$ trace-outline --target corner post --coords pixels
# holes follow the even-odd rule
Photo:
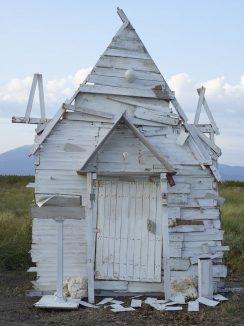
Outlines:
[[[88,284],[88,299],[89,303],[95,303],[94,286],[94,272],[95,250],[95,235],[94,231],[96,222],[96,204],[95,191],[96,173],[87,173],[87,204],[86,208],[87,230],[87,262]]]
[[[160,176],[160,181],[162,201],[162,225],[163,231],[162,229],[163,237],[163,256],[164,278],[164,285],[165,299],[169,299],[171,295],[171,287],[170,266],[170,253],[169,238],[168,217],[168,212],[167,199],[168,189],[167,178],[165,173],[161,173]]]
[[[57,227],[57,294],[56,301],[60,303],[66,302],[66,300],[63,295],[63,227],[64,219],[62,218],[59,218],[55,219]]]

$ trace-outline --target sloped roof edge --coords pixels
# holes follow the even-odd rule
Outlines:
[[[83,165],[77,172],[78,174],[83,172],[87,172],[86,170],[86,166],[89,162],[97,153],[112,133],[119,123],[124,122],[125,124],[133,133],[153,155],[166,169],[168,173],[173,174],[177,173],[176,172],[172,165],[161,155],[158,151],[144,136],[134,125],[126,115],[125,112],[124,113],[120,115],[120,116],[114,124],[113,126],[107,134],[102,140],[99,144],[90,155],[89,157]]]

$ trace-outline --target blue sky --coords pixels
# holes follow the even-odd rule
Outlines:
[[[10,0],[1,2],[0,37],[1,50],[0,71],[0,134],[1,140],[8,133],[8,142],[0,143],[0,152],[29,143],[33,142],[33,127],[29,126],[9,125],[11,115],[23,115],[24,113],[32,76],[34,72],[41,72],[44,77],[44,85],[47,90],[47,108],[51,117],[58,108],[60,103],[76,89],[89,68],[94,65],[122,23],[116,13],[116,6],[123,8],[150,53],[164,76],[170,83],[188,116],[192,119],[197,101],[196,88],[202,84],[207,86],[207,99],[221,131],[217,141],[223,150],[222,162],[234,165],[244,165],[244,152],[242,141],[244,134],[242,128],[244,104],[244,68],[244,44],[243,40],[244,26],[244,1],[239,0],[185,1],[180,0],[164,1],[113,1],[41,0],[20,0]]]

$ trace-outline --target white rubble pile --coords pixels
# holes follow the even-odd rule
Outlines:
[[[137,308],[141,308],[142,303],[149,305],[156,310],[161,311],[179,311],[183,310],[182,304],[188,305],[188,312],[195,312],[199,311],[199,303],[209,306],[213,307],[217,305],[222,301],[229,300],[220,294],[214,295],[213,300],[204,297],[200,297],[194,301],[189,301],[188,304],[185,300],[185,296],[181,293],[174,293],[169,300],[159,299],[152,297],[148,297],[144,300],[132,298],[131,303],[129,307],[123,307],[123,301],[115,300],[112,298],[105,298],[103,299],[95,305],[90,304],[84,301],[80,301],[80,305],[87,307],[94,308],[98,308],[104,305],[111,307],[111,311],[116,312],[127,312],[136,310]]]
[[[87,279],[79,277],[69,277],[71,278],[67,278],[64,282],[64,293],[66,297],[70,297],[73,299],[79,299],[87,297]]]

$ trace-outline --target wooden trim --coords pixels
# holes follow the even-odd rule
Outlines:
[[[86,166],[88,163],[96,154],[103,145],[108,138],[116,127],[117,127],[120,122],[124,122],[125,124],[134,134],[148,149],[161,164],[166,168],[167,172],[169,172],[173,174],[177,173],[176,172],[173,167],[158,151],[142,134],[133,124],[125,114],[124,112],[115,123],[108,133],[107,134],[95,149],[90,156],[83,165],[80,170],[77,171],[78,174],[82,174],[82,172],[89,172],[91,171],[86,171]]]
[[[88,283],[88,300],[91,304],[95,302],[94,291],[94,272],[95,252],[95,243],[96,233],[94,232],[96,225],[97,208],[96,199],[95,189],[96,175],[95,173],[87,173],[87,204],[86,208],[87,230],[87,261]]]
[[[164,287],[165,299],[169,299],[171,295],[171,278],[170,273],[171,275],[170,268],[170,250],[169,237],[168,216],[167,195],[168,191],[168,187],[167,183],[166,174],[162,173],[161,175],[160,173],[160,181],[162,196],[162,223],[163,245],[163,255],[164,277]]]

